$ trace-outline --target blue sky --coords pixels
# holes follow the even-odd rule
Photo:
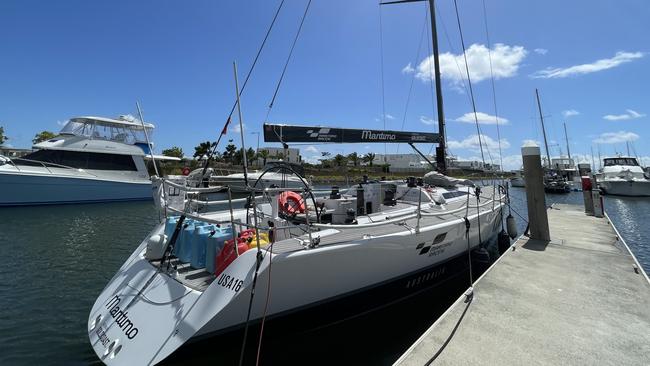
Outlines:
[[[232,62],[237,60],[243,80],[279,1],[121,1],[99,2],[65,0],[56,2],[7,0],[0,3],[0,122],[14,147],[27,147],[38,130],[58,130],[61,122],[78,115],[114,116],[135,113],[135,100],[141,101],[146,119],[156,124],[155,142],[158,150],[177,144],[189,155],[199,142],[218,137],[234,99]],[[625,141],[632,141],[638,156],[650,156],[648,142],[650,64],[649,60],[650,6],[646,0],[610,1],[544,1],[486,0],[499,117],[508,119],[501,127],[504,166],[518,168],[520,145],[527,139],[541,141],[542,137],[535,99],[535,88],[539,88],[553,156],[566,153],[562,123],[566,121],[572,155],[590,155],[590,146],[606,155],[625,151]],[[427,59],[429,52],[426,37],[417,59],[426,11],[424,2],[380,7],[377,0],[314,0],[269,120],[273,122],[340,127],[383,128],[385,108],[387,128],[420,131],[436,130]],[[461,121],[473,119],[471,105],[457,69],[464,66],[452,0],[438,0],[438,26],[443,65],[443,89],[450,153],[463,158],[479,157],[475,124]],[[254,147],[264,118],[307,0],[287,0],[242,100],[247,145]],[[488,57],[482,1],[460,1],[459,8],[479,115],[492,159],[499,160]],[[325,150],[333,153],[384,152],[381,145],[330,145],[302,146],[304,156],[311,160]],[[385,105],[382,101],[379,24],[381,11]],[[238,133],[231,130],[228,137],[238,142]],[[412,80],[413,87],[408,110],[406,104]],[[409,152],[408,146],[400,146],[399,152]],[[388,152],[396,152],[397,146],[388,146]]]

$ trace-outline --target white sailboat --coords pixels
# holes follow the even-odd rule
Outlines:
[[[184,344],[218,334],[228,334],[271,319],[282,322],[310,315],[336,316],[340,312],[363,312],[384,306],[468,273],[472,253],[500,231],[505,200],[500,187],[476,187],[432,171],[420,179],[401,183],[375,182],[360,183],[350,194],[342,194],[335,188],[326,198],[315,198],[307,183],[297,192],[292,188],[247,188],[251,195],[245,208],[203,213],[192,212],[190,208],[209,204],[197,198],[222,187],[192,188],[162,179],[162,184],[176,189],[178,207],[173,207],[165,196],[162,200],[167,216],[140,244],[102,291],[89,314],[87,331],[91,345],[102,362],[111,365],[142,365],[159,363]],[[326,138],[330,142],[439,142],[442,147],[437,149],[438,168],[443,171],[446,167],[437,42],[433,32],[440,134],[308,127],[264,124],[264,132],[284,143]],[[435,31],[434,13],[430,20]]]
[[[142,200],[152,200],[152,187],[145,160],[150,152],[144,133],[151,135],[154,128],[152,124],[143,124],[121,116],[116,119],[84,116],[70,119],[56,137],[33,145],[36,151],[20,158],[0,157],[0,206],[83,203],[96,202]]]

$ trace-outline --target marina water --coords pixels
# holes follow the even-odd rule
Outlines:
[[[86,330],[88,314],[97,296],[134,249],[159,220],[158,215],[151,202],[7,208],[0,209],[0,244],[4,259],[0,268],[0,365],[37,365],[56,364],[75,365],[100,364],[89,343]],[[320,329],[276,338],[272,331],[265,333],[262,351],[262,364],[349,364],[388,365],[397,359],[460,294],[467,285],[466,281],[456,286],[417,296],[368,314]],[[650,198],[605,197],[606,211],[646,271],[650,271],[650,227],[644,224],[650,220]],[[171,364],[211,363],[230,365],[238,362],[241,338],[209,340],[183,348],[166,363]],[[521,233],[527,224],[518,215],[526,216],[525,193],[522,188],[511,188],[512,207]],[[547,202],[582,204],[582,192],[573,192],[565,195],[547,195]],[[247,363],[254,362],[256,342],[250,342]]]

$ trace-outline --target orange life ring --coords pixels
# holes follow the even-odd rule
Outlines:
[[[280,193],[279,198],[279,202],[280,210],[287,213],[292,215],[305,212],[305,204],[300,194],[290,191]]]
[[[189,172],[191,172],[189,167],[183,167],[182,170],[182,175],[187,176],[191,173]]]

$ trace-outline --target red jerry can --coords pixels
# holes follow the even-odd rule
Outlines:
[[[218,276],[237,258],[237,254],[234,249],[233,240],[231,239],[225,242],[224,247],[216,256],[216,266],[215,275]],[[243,240],[239,238],[237,247],[240,255],[249,249],[246,239]]]

